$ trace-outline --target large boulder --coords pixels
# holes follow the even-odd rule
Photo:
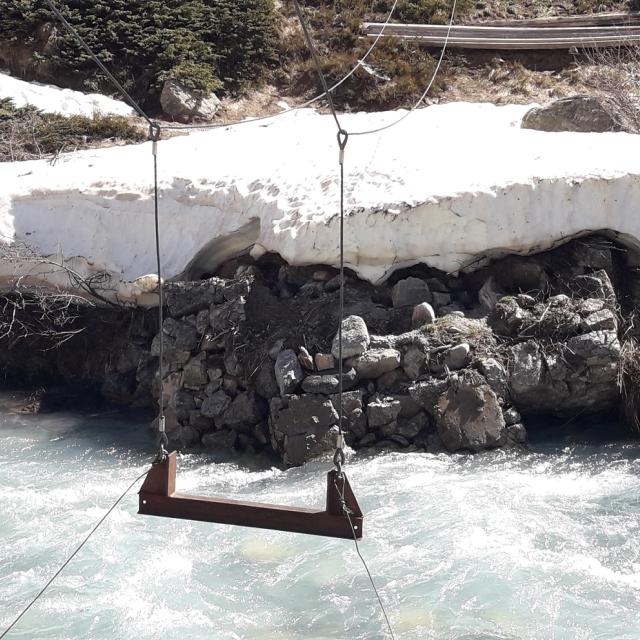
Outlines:
[[[550,132],[603,132],[620,131],[620,127],[611,113],[600,99],[592,96],[574,96],[555,101],[545,106],[532,109],[523,117],[522,128]]]
[[[496,395],[481,375],[473,371],[467,371],[437,401],[436,424],[438,433],[447,450],[451,452],[462,450],[477,452],[487,449],[501,447],[506,443],[507,437],[506,427],[501,408]]]
[[[276,398],[271,401],[269,423],[272,445],[288,466],[298,466],[319,455],[333,451],[337,444],[338,431],[336,426],[338,422],[338,415],[330,399],[321,395],[308,394],[301,396],[290,396],[286,398]]]
[[[169,79],[164,83],[160,98],[161,107],[164,113],[179,122],[187,123],[194,120],[201,121],[211,121],[223,105],[214,93],[203,95],[189,89],[183,84],[177,80]]]

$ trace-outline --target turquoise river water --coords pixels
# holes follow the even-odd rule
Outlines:
[[[640,444],[631,442],[573,444],[541,439],[525,454],[498,452],[474,457],[395,453],[351,458],[347,469],[366,516],[362,550],[376,579],[399,640],[639,640],[640,636]],[[370,586],[351,542],[138,516],[134,490],[7,639],[230,640],[376,640],[388,637]],[[0,633],[122,491],[148,465],[153,449],[140,417],[124,418],[122,414],[74,415],[22,415],[0,413]],[[179,457],[179,490],[310,506],[322,504],[327,460],[288,471],[239,459],[220,463],[200,454]]]

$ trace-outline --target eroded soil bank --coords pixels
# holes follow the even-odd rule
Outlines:
[[[570,419],[591,414],[625,415],[630,427],[635,425],[635,312],[640,292],[637,257],[604,236],[592,235],[530,258],[509,256],[471,274],[454,277],[419,265],[397,273],[383,286],[374,286],[348,274],[346,279],[344,337],[344,417],[348,444],[354,448],[476,452],[490,448],[526,445],[528,422],[542,415]],[[256,262],[247,257],[225,263],[214,277],[196,282],[173,282],[166,285],[164,400],[171,446],[258,451],[273,448],[286,464],[296,465],[335,446],[339,410],[336,330],[339,316],[339,274],[328,266],[291,267],[271,254]],[[5,292],[3,303],[2,373],[7,383],[69,384],[98,391],[109,403],[153,407],[159,394],[159,345],[157,312],[38,299],[23,292]]]

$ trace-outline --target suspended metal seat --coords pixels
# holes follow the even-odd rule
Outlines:
[[[345,474],[334,470],[328,472],[327,481],[326,508],[322,510],[265,504],[199,496],[193,496],[176,493],[176,452],[167,455],[164,460],[155,464],[147,476],[139,493],[139,514],[174,518],[292,532],[347,539],[361,539],[363,531],[363,515]]]

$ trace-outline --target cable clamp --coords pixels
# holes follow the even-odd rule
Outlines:
[[[159,433],[163,434],[167,430],[165,429],[166,425],[166,422],[165,417],[166,416],[162,415],[159,420],[159,424],[158,429]]]
[[[159,124],[154,122],[149,125],[149,138],[152,142],[152,153],[155,157],[157,154],[157,143],[160,139],[161,135],[161,128]]]
[[[348,132],[344,129],[340,129],[337,134],[338,143],[340,151],[339,154],[339,164],[342,165],[344,164],[344,153],[347,143],[349,136]]]
[[[333,462],[340,478],[342,475],[342,468],[345,463],[346,459],[345,454],[343,448],[339,447],[340,448],[336,448],[333,458]]]

